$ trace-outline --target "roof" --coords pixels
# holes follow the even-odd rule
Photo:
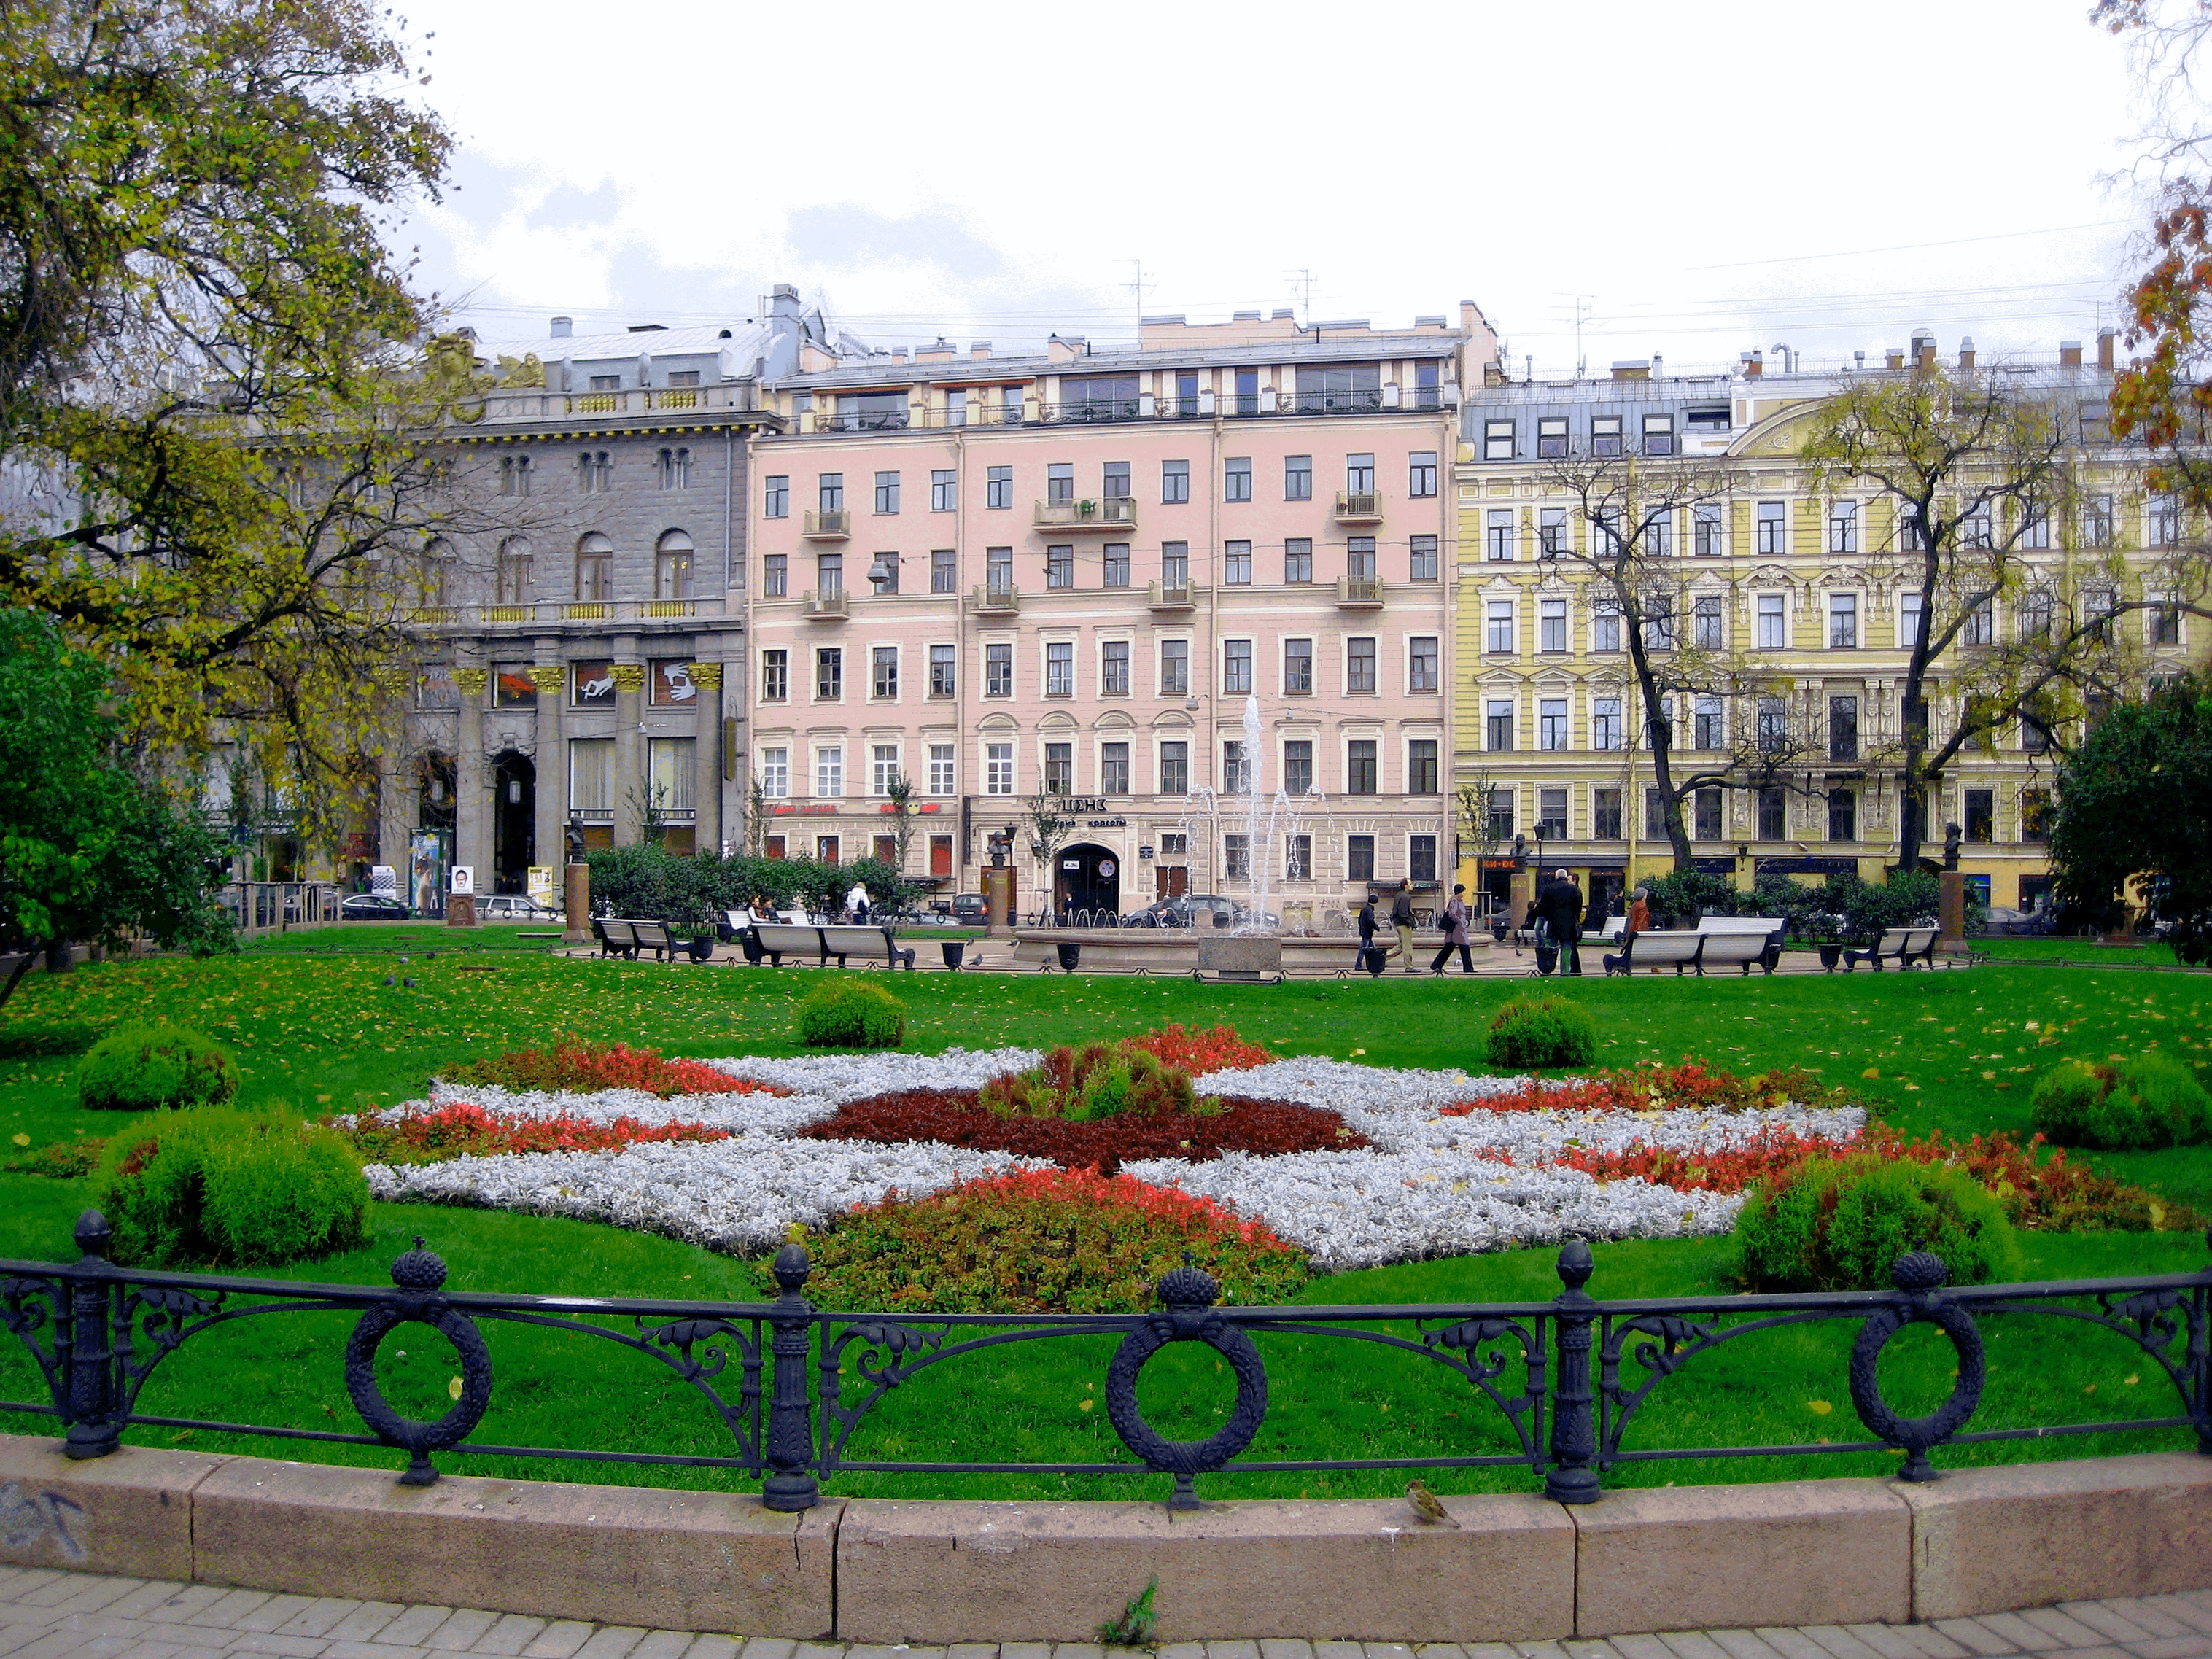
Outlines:
[[[1039,354],[919,362],[876,356],[819,372],[783,377],[779,385],[793,389],[857,388],[890,384],[994,382],[1040,377],[1147,372],[1220,366],[1349,362],[1449,356],[1462,348],[1464,336],[1425,331],[1371,334],[1316,341],[1291,338],[1228,345],[1110,352],[1060,360]]]
[[[728,354],[746,365],[768,351],[772,332],[767,325],[737,319],[726,324],[559,337],[538,336],[521,339],[476,341],[474,349],[477,357],[493,363],[502,355],[520,360],[526,354],[535,354],[543,363],[562,361],[594,362]]]

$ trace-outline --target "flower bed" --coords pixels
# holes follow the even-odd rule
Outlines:
[[[596,1044],[576,1039],[557,1039],[551,1048],[514,1051],[493,1060],[459,1063],[445,1074],[448,1084],[489,1085],[516,1091],[628,1090],[662,1097],[711,1093],[786,1092],[768,1083],[733,1076],[705,1061],[664,1058],[657,1048],[632,1047],[625,1043]]]
[[[1224,1024],[1204,1032],[1188,1030],[1179,1023],[1172,1023],[1162,1030],[1128,1040],[1167,1064],[1196,1076],[1218,1071],[1242,1070],[1269,1063],[1276,1057],[1267,1048],[1243,1041],[1232,1028]]]
[[[1670,1066],[1656,1062],[1548,1084],[1540,1077],[1518,1080],[1510,1092],[1451,1103],[1442,1109],[1444,1115],[1463,1115],[1473,1112],[1528,1110],[1643,1112],[1686,1109],[1747,1111],[1796,1106],[1846,1107],[1850,1102],[1846,1091],[1821,1083],[1798,1067],[1782,1068],[1747,1077],[1711,1070],[1694,1060]]]
[[[602,1150],[647,1142],[711,1140],[728,1138],[730,1131],[696,1122],[669,1121],[649,1125],[626,1115],[609,1121],[565,1113],[550,1115],[491,1112],[471,1102],[457,1101],[441,1106],[366,1112],[335,1125],[352,1140],[364,1159],[387,1164],[418,1164],[467,1156]]]

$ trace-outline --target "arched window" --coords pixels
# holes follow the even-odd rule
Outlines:
[[[659,449],[658,455],[658,471],[659,488],[665,490],[689,489],[690,483],[690,453],[687,447]]]
[[[691,539],[685,532],[672,529],[660,536],[656,550],[656,597],[664,599],[691,599],[694,595],[693,577],[694,545]]]
[[[425,544],[421,558],[421,586],[422,604],[428,606],[444,606],[451,603],[450,592],[453,573],[458,562],[451,544],[442,538],[434,538]]]
[[[532,556],[531,544],[526,537],[517,535],[507,538],[500,546],[496,568],[496,603],[505,605],[526,604],[530,601],[532,581]]]
[[[578,542],[575,563],[575,599],[580,602],[602,603],[612,600],[614,555],[612,544],[605,536],[595,532],[584,534]]]

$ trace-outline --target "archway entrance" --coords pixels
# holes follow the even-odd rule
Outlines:
[[[1062,848],[1055,858],[1054,907],[1057,913],[1089,912],[1120,915],[1120,857],[1113,849],[1091,843],[1082,843]]]
[[[534,861],[535,804],[535,768],[531,757],[510,750],[501,755],[495,764],[493,892],[520,895],[526,890],[527,870]]]

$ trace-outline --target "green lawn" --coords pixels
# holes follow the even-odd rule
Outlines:
[[[441,929],[388,930],[374,955],[309,946],[351,932],[296,934],[235,959],[123,963],[27,980],[0,1021],[0,1135],[43,1145],[111,1127],[75,1104],[72,1055],[45,1051],[152,1011],[214,1033],[239,1052],[248,1098],[326,1110],[410,1098],[441,1064],[568,1031],[696,1054],[794,1051],[793,1003],[813,974],[554,960],[483,931],[456,950]],[[2029,1085],[2052,1061],[2165,1046],[2204,1070],[2208,978],[2048,967],[1937,974],[1577,982],[1560,987],[1598,1015],[1603,1064],[1695,1055],[1738,1071],[1798,1062],[1860,1092],[1875,1112],[1910,1132],[2025,1129]],[[1476,1070],[1484,1017],[1522,986],[1494,981],[1354,981],[1201,988],[1185,981],[902,975],[912,1049],[1061,1042],[1222,1019],[1282,1052]],[[449,1260],[453,1288],[744,1300],[763,1293],[749,1266],[672,1242],[554,1218],[378,1205],[370,1247],[283,1276],[373,1284],[416,1231]],[[896,1391],[856,1431],[848,1457],[1121,1462],[1097,1399],[1104,1352],[1085,1338],[963,1357]],[[1507,1450],[1497,1412],[1428,1362],[1358,1343],[1265,1337],[1273,1397],[1255,1458]],[[511,1445],[578,1443],[696,1455],[726,1452],[718,1425],[681,1382],[635,1355],[578,1337],[501,1325],[489,1331],[501,1384],[479,1437]],[[1627,1443],[1647,1447],[1863,1437],[1847,1399],[1842,1327],[1772,1331],[1702,1357],[1659,1387]],[[247,1322],[199,1338],[149,1387],[145,1412],[355,1430],[338,1378],[346,1320],[305,1315]],[[1990,1321],[1991,1390],[1975,1426],[2156,1416],[2174,1409],[2164,1377],[2118,1336],[2009,1316]],[[1318,1281],[1303,1300],[1328,1304],[1543,1298],[1557,1291],[1549,1250],[1386,1267]],[[2175,1235],[2027,1237],[2033,1278],[2195,1270],[2207,1262],[2202,1238]],[[1725,1292],[1725,1240],[1600,1246],[1598,1297]],[[89,1184],[0,1173],[0,1255],[61,1259]],[[1146,1409],[1171,1437],[1205,1435],[1228,1392],[1209,1354],[1177,1347],[1145,1371]],[[839,1492],[1104,1496],[1154,1492],[1160,1481],[852,1475],[834,1481]],[[452,1363],[439,1339],[383,1348],[388,1388],[421,1415],[442,1412]],[[2099,1160],[2172,1197],[2212,1210],[2212,1152]],[[1906,1406],[1944,1385],[1951,1363],[1940,1339],[1917,1328],[1893,1345],[1883,1376]],[[1806,1470],[1796,1460],[1626,1465],[1613,1482],[1774,1478]],[[1391,1491],[1401,1476],[1363,1474],[1234,1476],[1211,1489],[1293,1494]],[[1951,1462],[2191,1443],[2175,1431],[2092,1442],[2009,1442],[1948,1455]],[[512,1473],[666,1484],[720,1484],[713,1472],[532,1464]],[[1438,1474],[1443,1489],[1527,1489],[1525,1470]],[[38,1398],[27,1360],[0,1359],[0,1395]],[[1850,1454],[1822,1463],[1826,1473],[1881,1472],[1894,1459]],[[143,1429],[149,1443],[231,1444],[207,1433]],[[389,1466],[391,1453],[318,1447],[307,1455]]]

